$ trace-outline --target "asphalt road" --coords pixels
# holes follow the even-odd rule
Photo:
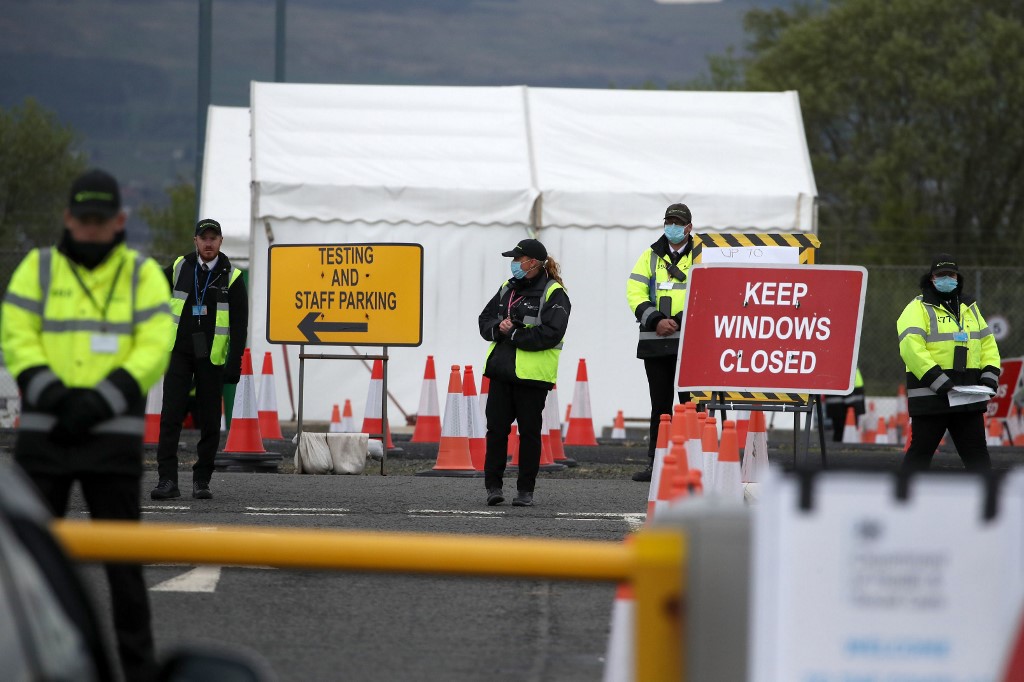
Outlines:
[[[486,579],[253,568],[156,565],[146,567],[158,647],[162,653],[190,642],[215,642],[255,650],[269,662],[281,680],[548,680],[585,681],[601,679],[614,591],[614,585],[538,580]],[[379,464],[370,462],[362,476],[321,476],[217,472],[211,483],[214,500],[192,500],[187,433],[179,482],[184,498],[160,503],[148,500],[148,490],[156,484],[155,464],[149,456],[143,483],[144,523],[176,522],[208,527],[231,525],[351,529],[619,541],[642,524],[648,486],[628,479],[646,458],[642,444],[567,449],[581,466],[560,473],[540,474],[534,508],[486,507],[482,479],[422,477],[413,474],[432,466],[437,447],[396,442],[403,450],[387,459],[388,476],[379,476]],[[899,447],[848,446],[829,451],[829,466],[890,469],[899,461]],[[98,566],[87,566],[83,573],[105,615],[107,600],[105,582]],[[792,466],[791,439],[772,437],[771,459],[775,465]],[[999,469],[1024,461],[1020,449],[994,450],[994,462]],[[947,450],[937,455],[936,468],[959,468],[956,456]],[[85,507],[76,493],[69,517],[85,518]],[[284,459],[280,471],[291,471],[290,460]],[[514,480],[506,478],[506,493],[514,489]],[[277,445],[290,458],[288,443]]]

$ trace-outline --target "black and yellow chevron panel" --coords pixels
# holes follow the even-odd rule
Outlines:
[[[799,247],[799,264],[813,264],[816,249],[820,247],[820,242],[816,235],[807,233],[786,234],[756,233],[701,233],[696,235],[693,250],[693,259],[695,263],[701,262],[701,253],[705,245],[710,248],[761,247]]]
[[[807,403],[808,394],[771,393],[753,392],[722,392],[725,402],[777,403],[797,403],[802,404]],[[710,402],[713,398],[713,393],[706,391],[689,393],[693,402]],[[716,391],[715,394],[721,393]]]

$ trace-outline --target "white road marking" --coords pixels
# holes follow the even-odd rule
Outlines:
[[[410,509],[407,513],[413,515],[435,515],[464,516],[476,516],[480,517],[501,516],[508,514],[504,511],[472,510],[444,510],[422,509]]]
[[[221,566],[199,566],[183,574],[162,582],[149,589],[153,591],[174,592],[192,592],[211,593],[215,591],[221,575]]]

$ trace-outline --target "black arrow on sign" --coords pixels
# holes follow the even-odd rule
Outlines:
[[[317,321],[323,314],[316,312],[311,312],[299,322],[298,329],[307,339],[311,343],[318,343],[320,340],[316,333],[339,332],[368,332],[368,323],[332,322],[319,322]]]

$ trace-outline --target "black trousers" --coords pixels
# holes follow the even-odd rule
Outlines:
[[[491,379],[486,406],[486,423],[485,488],[501,488],[508,455],[508,439],[513,421],[517,421],[519,436],[519,464],[517,484],[517,491],[534,492],[539,467],[542,445],[541,437],[543,421],[543,411],[549,389]]]
[[[984,413],[979,411],[913,416],[911,422],[911,439],[901,467],[904,472],[925,470],[930,467],[934,453],[944,434],[948,430],[966,470],[983,471],[991,469],[991,465],[984,425]]]
[[[163,401],[160,423],[160,434],[157,453],[158,473],[159,479],[177,482],[178,464],[177,454],[182,424],[188,408],[189,396],[195,378],[197,426],[200,432],[200,439],[197,445],[197,460],[193,467],[193,480],[208,483],[212,477],[215,456],[219,445],[223,384],[223,365],[214,365],[207,359],[198,359],[189,354],[172,350],[169,366],[163,383]]]
[[[645,369],[648,381],[651,405],[651,415],[649,437],[648,456],[652,463],[655,455],[660,424],[660,415],[665,414],[672,415],[675,389],[675,381],[676,355],[648,358],[644,358]],[[679,392],[678,396],[680,403],[688,402],[690,397],[688,392]]]
[[[117,639],[119,656],[126,680],[154,680],[156,671],[155,653],[148,596],[141,566],[136,564],[106,564],[105,569],[111,595],[114,627]],[[59,518],[65,515],[73,482],[79,480],[83,495],[93,519],[138,521],[140,517],[140,477],[131,475],[90,474],[68,475],[49,475],[30,473],[32,479],[51,512]]]

